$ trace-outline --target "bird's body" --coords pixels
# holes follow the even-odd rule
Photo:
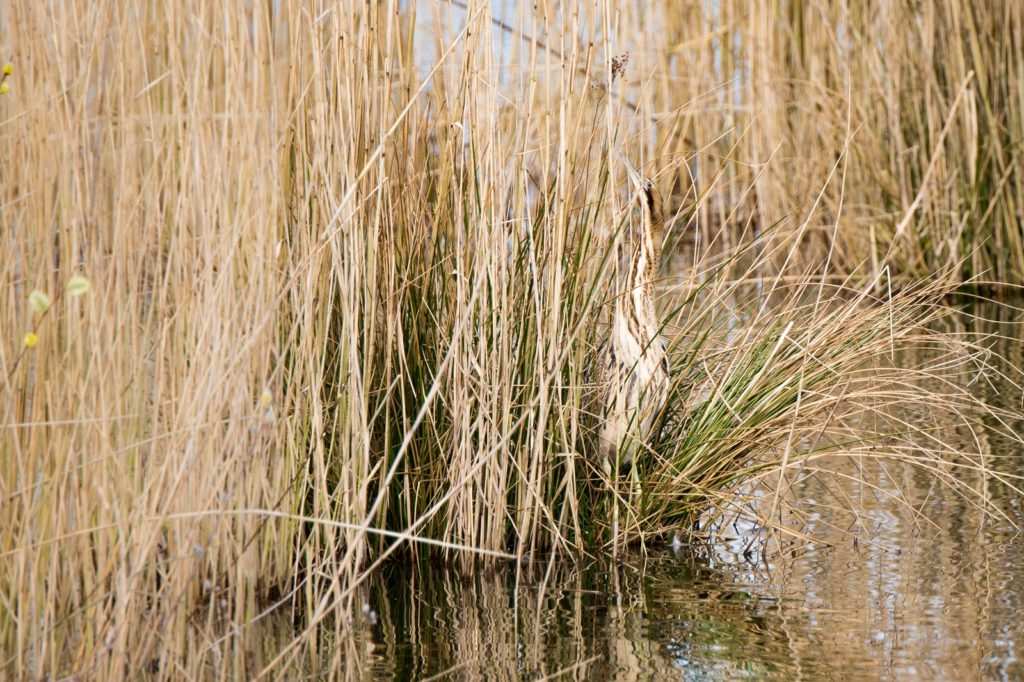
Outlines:
[[[599,347],[594,368],[592,399],[588,410],[596,420],[593,453],[598,464],[609,473],[616,466],[629,467],[637,447],[642,447],[650,436],[653,422],[664,403],[669,384],[668,361],[653,298],[653,287],[659,268],[664,225],[660,196],[652,181],[642,178],[626,163],[640,203],[641,226],[624,254],[622,286],[616,297],[611,324]]]

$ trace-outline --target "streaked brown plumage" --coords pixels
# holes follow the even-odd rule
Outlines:
[[[664,228],[664,221],[661,196],[651,180],[643,177],[624,159],[635,198],[640,207],[641,225],[625,252],[622,284],[617,294],[611,323],[607,334],[600,344],[593,369],[593,385],[588,410],[594,420],[592,456],[601,468],[610,474],[617,461],[619,468],[632,465],[634,452],[649,439],[653,421],[663,404],[668,388],[668,363],[654,302],[653,289],[659,268]]]

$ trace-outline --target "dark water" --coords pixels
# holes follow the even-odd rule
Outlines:
[[[349,639],[322,660],[336,673],[364,679],[627,679],[918,679],[923,680],[1024,679],[1024,544],[1013,525],[1024,526],[1024,501],[1008,484],[954,471],[976,494],[961,496],[925,472],[846,461],[852,478],[807,478],[794,491],[806,516],[800,527],[814,539],[785,545],[784,551],[768,550],[763,534],[737,523],[722,530],[717,545],[654,548],[647,554],[581,565],[536,560],[519,573],[507,567],[468,577],[437,567],[389,567],[372,578],[363,597],[370,612],[358,615]],[[1024,344],[1014,322],[1020,314],[1009,308],[971,307],[970,312],[1003,319],[1003,324],[979,322],[966,315],[952,322],[961,331],[999,333],[989,341],[1003,357],[1001,368],[1022,367]],[[990,466],[1007,473],[1024,474],[1020,448],[997,434],[953,430],[988,457]],[[991,405],[1020,405],[1020,389],[1004,381],[977,381],[977,389]],[[986,498],[1005,518],[980,510],[977,501]],[[314,677],[326,670],[315,662],[306,670]],[[295,634],[286,628],[276,634],[286,640]]]

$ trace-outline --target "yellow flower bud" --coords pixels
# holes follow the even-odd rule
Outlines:
[[[32,332],[27,332],[24,337],[24,345],[28,348],[32,348],[37,345],[39,339],[37,335]]]
[[[3,67],[3,74],[6,75],[11,75],[13,72],[13,65],[9,63],[5,63]]]
[[[8,93],[10,90],[10,84],[6,82],[2,82],[1,84],[0,82],[0,95],[4,95]]]

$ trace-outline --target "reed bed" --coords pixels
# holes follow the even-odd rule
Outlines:
[[[885,4],[870,12],[840,0],[654,3],[619,8],[580,0],[508,10],[482,2],[141,3],[118,0],[48,3],[13,0],[0,7],[0,51],[13,65],[0,101],[0,297],[0,509],[0,670],[27,677],[256,676],[314,660],[359,617],[359,587],[387,557],[441,556],[466,568],[549,552],[566,557],[658,541],[767,499],[765,526],[788,504],[784,477],[834,455],[910,463],[968,494],[974,477],[993,476],[983,460],[948,445],[942,430],[970,426],[980,408],[966,387],[987,373],[984,341],[931,328],[947,311],[940,301],[959,281],[1018,283],[1022,275],[1022,10],[1014,3]],[[630,219],[618,154],[625,153],[654,177],[673,210],[661,303],[672,344],[673,391],[658,434],[631,477],[607,481],[588,463],[581,409],[591,355],[616,292],[617,250]],[[295,615],[295,639],[254,669],[246,656],[247,628],[285,602]]]

